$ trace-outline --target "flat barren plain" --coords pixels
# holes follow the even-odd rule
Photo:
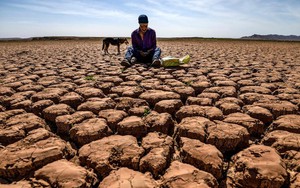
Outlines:
[[[121,46],[121,54],[117,55],[115,45],[109,48],[110,55],[103,55],[101,40],[6,42],[0,42],[0,187],[58,187],[141,188],[160,187],[165,188],[228,187],[267,188],[300,187],[300,43],[292,42],[275,42],[257,41],[188,39],[160,40],[157,44],[162,50],[162,57],[168,56],[179,57],[189,54],[192,58],[189,64],[171,68],[157,68],[137,63],[127,69],[120,65],[125,52],[125,45]]]

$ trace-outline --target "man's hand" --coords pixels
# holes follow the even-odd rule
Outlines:
[[[145,57],[149,55],[151,53],[152,49],[149,50],[145,52],[141,51],[140,50],[140,55],[143,57]]]
[[[147,52],[140,51],[140,55],[143,57],[146,57],[148,54],[149,56],[149,54],[148,50]]]
[[[149,53],[147,52],[140,51],[140,55],[143,57],[147,56]]]

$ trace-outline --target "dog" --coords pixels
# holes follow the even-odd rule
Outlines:
[[[102,50],[104,50],[105,55],[108,54],[109,54],[108,49],[110,44],[116,46],[117,46],[118,54],[119,56],[120,52],[120,45],[124,43],[127,45],[129,44],[128,40],[125,38],[105,38],[104,37],[103,42]]]

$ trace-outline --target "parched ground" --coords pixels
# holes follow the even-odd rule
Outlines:
[[[292,42],[271,42],[216,40],[196,40],[178,39],[176,40],[159,40],[158,44],[163,52],[162,56],[180,57],[188,54],[192,57],[189,64],[173,68],[156,68],[141,64],[136,64],[126,69],[119,64],[125,54],[125,45],[121,49],[121,55],[116,55],[116,47],[110,47],[110,55],[103,55],[101,41],[89,40],[65,41],[0,42],[0,187],[156,187],[168,188],[183,187],[300,187],[300,43]]]

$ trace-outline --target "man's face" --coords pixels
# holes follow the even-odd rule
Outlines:
[[[147,31],[148,25],[147,23],[141,23],[140,26],[140,30],[144,33]]]

